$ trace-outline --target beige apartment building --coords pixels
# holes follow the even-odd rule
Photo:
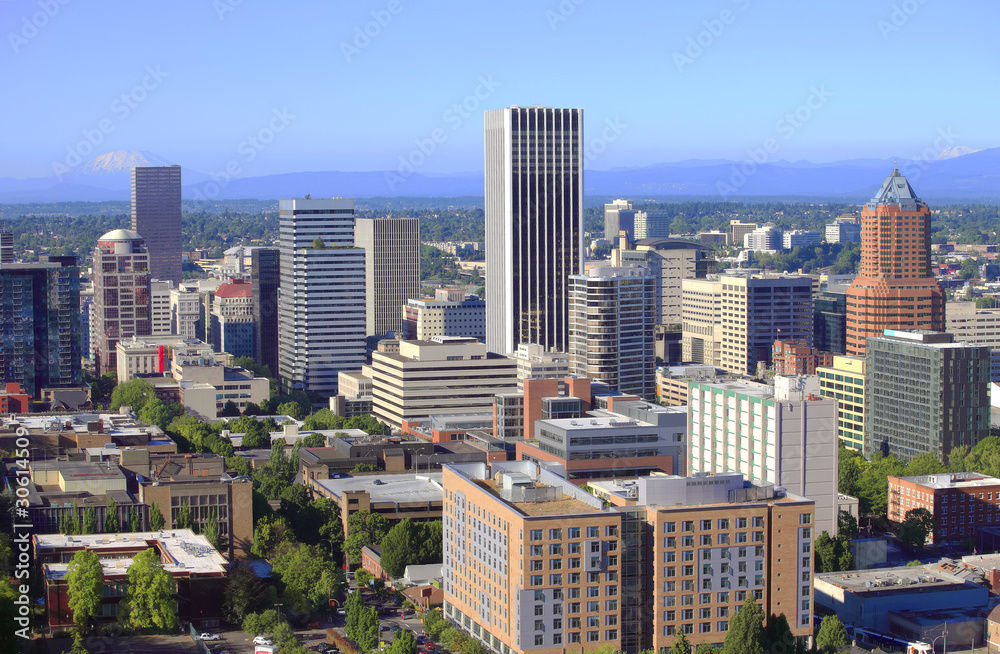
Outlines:
[[[722,335],[722,283],[717,279],[683,279],[682,284],[682,356],[684,361],[704,364],[716,367],[721,367]]]
[[[732,618],[748,596],[756,599],[766,615],[784,613],[795,636],[812,634],[812,574],[813,502],[764,483],[749,483],[738,473],[684,477],[661,475],[596,483],[604,489],[601,499],[528,462],[500,462],[491,464],[457,464],[444,466],[444,614],[466,631],[499,654],[584,652],[606,647],[630,653],[670,647],[680,633],[693,645],[723,643]]]

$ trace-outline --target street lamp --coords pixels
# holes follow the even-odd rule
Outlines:
[[[943,647],[942,654],[947,654],[947,621],[938,627],[935,627],[934,630],[943,629],[942,634],[936,637],[932,640],[932,651],[936,650],[936,643],[938,639],[943,639]]]

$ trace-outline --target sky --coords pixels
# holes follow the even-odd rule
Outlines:
[[[995,36],[1000,4],[992,0],[841,0],[833,3],[778,0],[625,1],[557,0],[482,2],[395,0],[178,0],[164,1],[0,0],[0,67],[3,83],[0,177],[45,177],[108,150],[142,150],[200,172],[214,173],[236,164],[242,176],[308,171],[395,170],[414,150],[424,150],[420,173],[477,172],[483,169],[483,111],[512,105],[584,108],[589,169],[631,167],[694,159],[745,159],[770,138],[781,138],[781,159],[814,161],[918,156],[927,149],[958,145],[979,149],[1000,146],[1000,122],[995,117],[1000,98],[1000,40]]]

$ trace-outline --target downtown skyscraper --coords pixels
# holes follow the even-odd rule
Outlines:
[[[365,250],[355,246],[355,212],[353,199],[280,199],[279,208],[280,281],[278,292],[278,370],[283,390],[298,390],[325,395],[336,395],[339,371],[359,371],[365,362]]]
[[[142,236],[149,253],[149,270],[151,278],[178,284],[182,281],[181,224],[181,167],[177,165],[156,167],[134,167],[131,172],[132,230]]]
[[[886,178],[876,194],[863,208],[861,215],[862,231],[860,272],[847,290],[847,353],[851,355],[865,355],[867,337],[882,337],[886,329],[943,331],[945,319],[945,299],[943,291],[930,269],[930,235],[931,209],[918,198],[904,176],[895,168],[891,175]]]
[[[521,343],[532,343],[566,352],[569,334],[569,276],[583,273],[583,110],[517,106],[485,112],[485,177],[487,344],[491,352],[513,353]]]
[[[416,217],[394,218],[390,216],[386,218],[367,218],[357,220],[355,232],[355,245],[364,249],[366,254],[366,330],[368,336],[382,336],[391,332],[400,335],[403,330],[403,307],[411,299],[420,297],[420,252],[419,221]]]

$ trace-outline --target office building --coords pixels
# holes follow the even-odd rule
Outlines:
[[[117,371],[116,346],[120,339],[151,335],[151,302],[149,264],[149,255],[143,237],[134,231],[118,229],[107,233],[99,238],[93,254],[94,286],[94,302],[91,321],[91,344],[96,371],[100,374]]]
[[[617,246],[617,239],[621,231],[625,231],[625,238],[628,243],[634,242],[636,238],[636,210],[632,208],[632,203],[626,200],[619,199],[604,205],[604,238]]]
[[[816,373],[820,381],[820,394],[824,397],[835,399],[838,405],[838,436],[842,445],[847,449],[864,452],[865,383],[865,361],[864,357],[834,356],[831,364],[817,367]]]
[[[403,338],[410,340],[429,340],[441,336],[467,337],[485,341],[486,337],[486,302],[459,289],[441,288],[435,290],[434,298],[423,299],[408,299],[403,308]]]
[[[256,330],[251,283],[245,280],[234,279],[220,285],[214,294],[211,313],[212,345],[217,352],[225,352],[235,357],[254,357],[255,353]]]
[[[635,236],[636,240],[659,238],[671,238],[671,228],[674,218],[671,214],[665,211],[647,210],[642,211],[637,211],[635,217]]]
[[[702,643],[721,644],[739,607],[749,595],[756,599],[765,614],[784,614],[795,637],[812,634],[812,574],[813,502],[769,485],[746,482],[740,474],[691,478],[663,475],[594,483],[604,499],[586,492],[533,462],[446,465],[443,472],[444,616],[493,651],[503,653],[586,651],[603,647],[634,654],[644,650],[665,651],[683,633],[693,647]]]
[[[828,244],[861,243],[861,225],[856,222],[851,222],[838,220],[825,226],[825,237]]]
[[[833,364],[833,354],[821,352],[809,345],[807,341],[796,339],[774,341],[772,352],[772,372],[776,375],[788,376],[795,375],[815,375],[818,366],[827,366]]]
[[[171,291],[173,286],[173,282],[152,279],[150,283],[151,311],[151,335],[166,335],[172,333],[171,316]]]
[[[151,278],[180,284],[182,280],[181,223],[182,212],[181,203],[181,166],[175,165],[159,167],[133,167],[131,173],[131,230],[143,236],[149,253],[149,269]]]
[[[710,365],[692,363],[678,365],[658,367],[656,372],[657,398],[660,403],[667,406],[683,406],[687,404],[689,395],[689,385],[691,381],[699,380],[704,381],[715,381],[717,377],[717,371],[715,367]]]
[[[203,320],[201,298],[197,285],[182,284],[179,288],[171,289],[170,294],[170,314],[171,328],[169,333],[188,339],[202,338],[198,335],[198,322]]]
[[[706,279],[682,279],[682,361],[704,364],[715,367],[721,367],[722,345],[722,283],[717,276]]]
[[[954,447],[962,446],[973,447],[990,433],[990,352],[988,347],[954,342],[953,336],[942,332],[887,330],[881,338],[869,338],[865,356],[865,454],[869,455],[877,451],[907,461],[928,451],[944,462]]]
[[[847,291],[847,354],[864,355],[867,337],[881,337],[886,329],[943,331],[944,327],[944,293],[930,269],[930,237],[931,209],[917,197],[905,177],[894,169],[871,200],[864,207],[861,214],[862,236],[860,272]]]
[[[823,240],[824,232],[805,230],[792,230],[783,233],[782,238],[782,245],[784,250],[791,250],[797,247],[812,247],[821,245]]]
[[[800,339],[811,345],[813,330],[812,286],[810,278],[805,277],[767,274],[725,275],[720,277],[721,289],[721,348],[720,367],[738,374],[756,374],[759,362],[770,367],[773,343],[777,340]]]
[[[655,307],[655,293],[656,281],[648,269],[640,267],[599,267],[590,269],[585,275],[572,275],[569,279],[570,338],[568,351],[571,373],[607,383],[611,390],[648,399],[655,398],[655,356],[653,344],[653,326],[656,322]]]
[[[520,344],[516,352],[509,356],[517,362],[517,392],[524,392],[524,380],[543,379],[562,379],[570,374],[570,358],[568,354],[556,351],[548,351],[539,345],[531,344]]]
[[[402,308],[410,298],[418,297],[420,289],[420,251],[419,222],[417,218],[389,218],[358,219],[355,228],[355,245],[365,250],[366,335],[379,336],[389,334],[400,336],[403,330],[403,315]]]
[[[669,325],[680,325],[682,321],[682,283],[684,279],[705,278],[707,274],[715,272],[715,260],[705,258],[706,247],[695,242],[666,238],[645,238],[635,242],[634,247],[622,247],[612,251],[612,266],[642,266],[650,269],[656,282],[655,301],[656,324]]]
[[[948,541],[959,543],[975,537],[979,528],[994,528],[1000,526],[1000,479],[974,472],[958,472],[908,477],[888,476],[888,519],[897,525],[902,525],[909,511],[919,508],[927,510],[934,518],[934,529],[929,535],[928,541],[937,545]]]
[[[779,399],[771,386],[751,382],[730,381],[719,383],[691,382],[689,408],[688,474],[703,473],[741,472],[750,479],[769,482],[816,501],[816,529],[836,536],[838,516],[838,465],[837,402],[829,399],[817,399],[807,395],[797,399]]]
[[[5,221],[0,221],[0,265],[4,265],[14,263],[15,259],[14,250],[14,241],[13,234],[10,228],[9,222]]]
[[[977,308],[976,302],[963,302],[953,301],[946,304],[946,332],[954,335],[956,341],[977,345],[988,346],[991,350],[991,381],[1000,382],[1000,309],[995,308],[983,309]]]
[[[372,356],[373,415],[393,427],[403,427],[435,415],[491,413],[495,394],[516,390],[517,385],[516,363],[508,357],[488,352],[485,345],[471,338],[439,337],[431,341],[401,341],[399,354],[375,352]]]
[[[567,352],[569,336],[569,275],[583,274],[583,110],[517,106],[485,112],[485,204],[487,279],[487,344],[492,353],[513,353],[520,343],[532,343]]]
[[[757,252],[770,253],[774,253],[783,249],[783,232],[772,223],[767,223],[761,227],[745,235],[743,246],[745,249]]]
[[[366,359],[365,322],[365,251],[354,246],[354,201],[347,199],[293,199],[280,201],[279,226],[281,278],[278,297],[279,319],[279,375],[283,389],[333,395],[337,394],[338,374],[341,370],[360,370]]]
[[[278,375],[278,289],[280,285],[280,251],[276,248],[253,248],[251,255],[251,287],[253,314],[253,322],[256,328],[256,335],[254,347],[254,357],[258,363],[267,366],[273,378]]]
[[[813,297],[813,320],[814,324],[813,339],[813,344],[818,351],[841,355],[846,354],[847,288],[843,286],[830,284]]]
[[[729,237],[729,246],[744,247],[745,243],[745,236],[755,231],[758,227],[758,223],[745,223],[737,219],[735,220],[730,220]]]
[[[27,395],[37,399],[45,388],[82,386],[83,382],[81,371],[81,346],[79,269],[73,256],[62,260],[28,264],[7,263],[0,270],[0,383],[19,385]]]

